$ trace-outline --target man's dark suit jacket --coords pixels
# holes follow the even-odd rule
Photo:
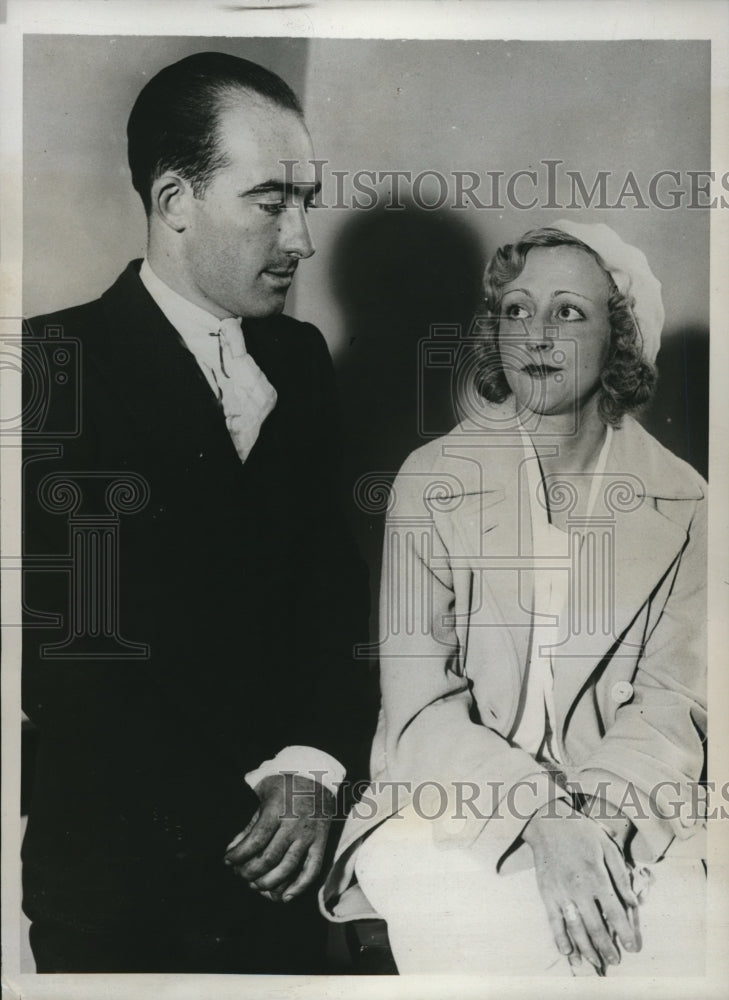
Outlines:
[[[357,738],[362,708],[351,645],[365,636],[366,602],[363,575],[343,521],[333,474],[337,425],[332,366],[323,338],[313,326],[284,316],[243,323],[249,350],[278,392],[278,401],[246,463],[241,463],[226,429],[221,409],[194,358],[141,284],[136,261],[98,301],[29,321],[31,338],[42,338],[54,330],[80,342],[80,391],[63,404],[54,399],[53,422],[72,424],[73,414],[62,410],[80,405],[80,435],[57,439],[63,453],[48,458],[54,427],[25,436],[24,477],[25,573],[24,710],[41,732],[24,857],[24,907],[32,919],[52,919],[92,932],[170,915],[197,894],[213,923],[236,898],[252,892],[221,863],[226,844],[244,827],[258,804],[243,775],[288,744],[310,745],[329,752],[347,764]],[[99,639],[88,641],[89,657],[58,658],[41,653],[43,644],[60,642],[69,628],[71,576],[44,559],[69,554],[69,517],[49,502],[53,475],[62,474],[79,485],[81,500],[70,513],[75,519],[109,513],[108,485],[114,474],[133,474],[146,484],[149,496],[141,510],[119,515],[116,596],[119,632],[125,641],[149,646],[147,658],[98,656]],[[33,627],[39,613],[62,613],[64,625],[56,630]]]

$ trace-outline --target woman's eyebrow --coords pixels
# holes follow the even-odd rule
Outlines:
[[[580,293],[578,293],[572,290],[562,289],[564,290],[557,290],[552,293],[551,298],[555,298],[556,297],[563,294],[567,294],[575,296],[579,298],[585,299],[586,301],[593,302],[591,298]]]
[[[572,290],[564,289],[560,289],[552,292],[549,298],[553,299],[561,295],[566,294],[580,298],[590,302],[594,302],[594,300],[587,296]],[[532,294],[528,289],[519,287],[517,288],[509,289],[503,293],[503,298],[506,298],[509,294],[522,293],[532,298]]]

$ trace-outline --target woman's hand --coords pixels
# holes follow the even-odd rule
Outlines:
[[[617,935],[626,951],[640,951],[641,944],[637,915],[638,900],[632,889],[629,869],[617,845],[595,821],[573,810],[571,803],[558,799],[536,813],[523,832],[523,838],[532,848],[538,885],[548,916],[558,950],[563,954],[575,957],[575,951],[601,970],[607,965],[620,963],[620,954],[613,941],[613,934]]]
[[[635,832],[635,827],[630,819],[608,800],[597,796],[590,796],[581,808],[581,812],[593,819],[616,843],[623,855],[625,856],[627,846]]]

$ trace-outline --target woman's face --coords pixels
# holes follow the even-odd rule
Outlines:
[[[528,252],[523,270],[514,280],[503,286],[499,335],[500,354],[505,376],[515,398],[518,411],[528,410],[545,415],[573,414],[595,395],[600,386],[600,377],[608,355],[611,336],[608,308],[610,290],[608,277],[592,256],[577,247],[559,246],[546,248],[535,247]]]

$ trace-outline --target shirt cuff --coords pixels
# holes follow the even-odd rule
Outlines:
[[[266,760],[253,770],[246,773],[244,777],[249,786],[255,790],[256,785],[264,778],[286,772],[291,773],[317,781],[330,791],[335,796],[346,775],[346,770],[338,760],[326,752],[307,746],[286,746],[271,759]]]

